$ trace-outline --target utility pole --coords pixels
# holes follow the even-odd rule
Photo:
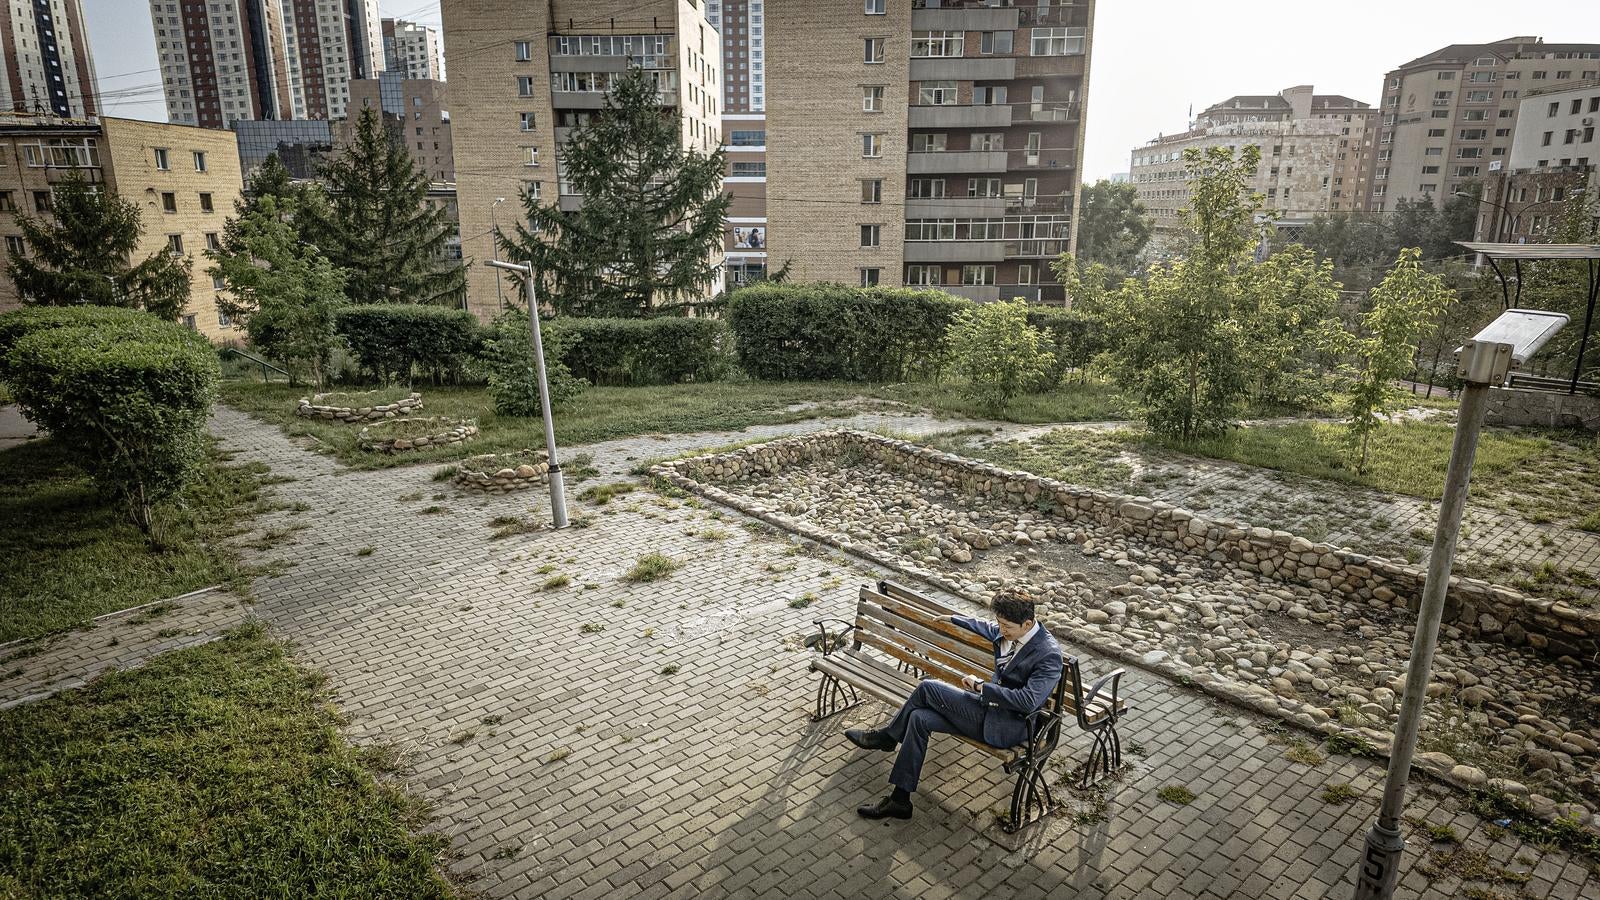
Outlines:
[[[553,526],[558,529],[567,527],[569,523],[565,504],[563,475],[558,462],[551,409],[536,292],[536,278],[531,262],[525,265],[495,260],[491,260],[484,263],[494,268],[518,272],[524,276],[536,373],[546,445]]]

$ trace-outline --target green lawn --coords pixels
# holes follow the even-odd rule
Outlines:
[[[0,641],[33,637],[76,625],[94,616],[243,577],[237,553],[219,543],[266,503],[260,495],[260,477],[267,467],[228,464],[214,452],[199,477],[184,491],[183,506],[165,505],[160,512],[162,548],[154,550],[119,507],[105,502],[50,438],[0,450],[0,561]]]
[[[296,666],[259,626],[246,625],[213,644],[163,655],[140,670],[104,676],[88,687],[0,713],[0,897],[448,897],[453,893],[434,868],[445,840],[412,834],[426,816],[420,803],[374,778],[394,765],[388,752],[353,748],[342,739],[322,678]]]
[[[554,412],[558,443],[569,446],[645,434],[737,430],[748,427],[854,414],[871,409],[910,411],[926,409],[940,415],[989,418],[993,415],[949,386],[924,383],[869,385],[834,382],[716,382],[652,387],[593,387]],[[471,442],[396,455],[373,454],[357,449],[355,439],[360,427],[302,419],[292,413],[305,389],[279,385],[227,380],[223,387],[224,402],[283,427],[290,435],[308,435],[346,464],[360,468],[378,468],[415,463],[455,460],[470,455],[543,447],[539,419],[494,415],[486,390],[480,387],[421,387],[425,409],[418,415],[473,419],[481,429],[479,437]],[[1110,388],[1093,383],[1069,386],[1052,393],[1020,398],[997,414],[1003,419],[1021,422],[1083,421],[1120,418],[1128,413],[1121,399]]]

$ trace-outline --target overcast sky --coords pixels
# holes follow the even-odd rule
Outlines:
[[[1156,136],[1185,129],[1190,105],[1197,110],[1234,94],[1267,94],[1298,84],[1312,84],[1319,93],[1339,93],[1376,105],[1385,71],[1451,43],[1480,43],[1517,35],[1540,36],[1551,42],[1600,42],[1600,3],[1595,0],[1538,0],[1529,6],[1504,0],[1341,0],[1317,4],[1298,0],[1101,0],[1097,9],[1089,96],[1085,176],[1087,181],[1126,171],[1132,148]],[[109,115],[165,120],[148,6],[144,0],[85,0],[92,49]],[[438,0],[379,0],[383,15],[439,24]]]

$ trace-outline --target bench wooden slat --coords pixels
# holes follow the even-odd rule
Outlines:
[[[857,627],[889,640],[903,644],[908,649],[923,655],[937,656],[942,664],[959,673],[973,674],[986,679],[993,673],[993,659],[979,661],[969,652],[956,648],[936,633],[894,615],[864,604],[857,611]]]
[[[864,645],[869,646],[901,662],[915,667],[925,673],[927,677],[934,677],[959,686],[963,674],[974,674],[965,667],[952,666],[939,656],[937,652],[924,647],[908,651],[902,638],[886,638],[873,632],[858,630],[855,635]]]
[[[986,676],[993,673],[995,660],[992,644],[979,637],[984,646],[978,646],[950,633],[947,629],[965,630],[951,623],[907,614],[907,608],[888,599],[882,604],[864,600],[858,605],[857,616],[870,618],[896,631],[903,632],[923,643],[940,649],[949,655],[961,660]]]
[[[949,617],[958,613],[950,608],[933,608],[926,604],[912,604],[867,588],[862,588],[859,600],[892,612],[904,618],[936,632],[977,652],[977,657],[992,663],[994,656],[993,643],[985,637],[949,621]]]
[[[919,680],[855,651],[844,650],[816,660],[814,666],[817,670],[829,673],[884,701],[897,705],[902,704],[916,688]],[[965,742],[996,757],[1009,758],[1017,754],[1017,748],[999,748],[959,735],[953,735]]]

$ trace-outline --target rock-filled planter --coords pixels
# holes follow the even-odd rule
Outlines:
[[[1043,624],[1072,641],[1321,734],[1356,733],[1378,753],[1387,753],[1424,570],[1236,522],[1207,520],[1167,504],[1080,488],[868,433],[828,432],[662,464],[651,471],[670,482],[807,538],[828,544],[983,603],[1000,587],[1025,589],[1040,600]],[[1424,725],[1444,735],[1469,717],[1492,750],[1457,760],[1425,743],[1417,767],[1460,788],[1499,788],[1545,821],[1565,815],[1591,827],[1600,791],[1600,704],[1586,648],[1599,632],[1595,614],[1469,579],[1454,579]]]
[[[300,416],[319,420],[352,423],[393,419],[423,408],[422,395],[412,391],[408,396],[385,403],[354,405],[331,405],[323,401],[331,395],[318,394],[300,400],[295,413]],[[359,394],[339,395],[340,401],[361,398]],[[369,392],[375,395],[385,392]]]
[[[453,480],[460,488],[490,493],[505,493],[533,488],[547,484],[549,479],[547,454],[542,451],[525,450],[516,453],[494,454],[471,457],[461,462]]]
[[[474,439],[478,433],[477,426],[468,422],[441,418],[397,418],[363,427],[357,437],[358,448],[366,451],[390,453],[403,452],[459,443]]]

